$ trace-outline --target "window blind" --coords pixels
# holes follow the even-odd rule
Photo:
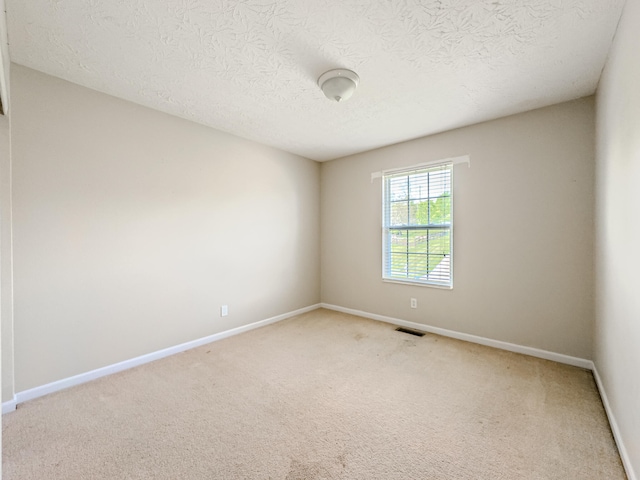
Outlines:
[[[416,169],[383,173],[383,280],[452,287],[452,179],[453,173],[452,162],[431,167],[420,167]]]

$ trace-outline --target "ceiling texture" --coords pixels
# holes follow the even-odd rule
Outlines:
[[[312,159],[323,161],[584,96],[594,94],[625,0],[619,0],[155,0],[6,0],[11,61],[70,81],[112,95]],[[323,71],[343,67],[359,73],[361,83],[351,99],[340,104],[326,99],[316,82]]]

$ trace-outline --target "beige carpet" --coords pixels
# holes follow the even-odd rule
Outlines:
[[[420,338],[397,332],[389,325],[325,310],[319,310],[20,405],[16,412],[3,416],[4,480],[105,479],[403,479],[624,479],[624,472],[590,371],[432,335]]]

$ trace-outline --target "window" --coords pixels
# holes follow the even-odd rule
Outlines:
[[[385,172],[383,178],[383,280],[439,286],[452,288],[452,163],[435,166],[415,168],[411,170]]]

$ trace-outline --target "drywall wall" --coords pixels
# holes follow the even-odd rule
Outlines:
[[[0,116],[0,312],[1,326],[0,331],[2,392],[1,390],[2,403],[13,399],[14,392],[13,387],[13,309],[12,286],[12,240],[11,209],[11,170],[10,147],[10,122],[8,116]]]
[[[10,202],[11,198],[10,187],[11,182],[10,169],[10,122],[8,117],[9,111],[9,59],[7,37],[6,16],[4,0],[0,0],[0,114],[0,168],[0,381],[2,402],[6,401],[5,396],[12,398],[13,376],[12,349],[6,346],[12,346],[12,333],[8,327],[12,327],[11,302],[11,253],[7,246],[7,238],[10,238]],[[0,430],[0,451],[2,444],[2,434]],[[2,468],[0,464],[0,480],[2,477]],[[6,370],[12,375],[7,375]],[[5,361],[8,357],[10,362]]]
[[[2,387],[2,400],[5,401],[5,391],[8,397],[7,401],[12,398],[12,383],[5,371],[10,369],[5,358],[10,351],[5,344],[10,342],[11,336],[7,334],[5,324],[10,325],[10,318],[7,314],[7,292],[10,292],[10,282],[7,284],[5,275],[7,264],[11,259],[6,256],[5,229],[7,224],[6,217],[6,205],[8,195],[6,189],[8,182],[6,177],[7,173],[7,167],[10,163],[10,123],[8,117],[4,115],[0,115],[0,384]],[[0,451],[2,443],[2,433],[0,430]],[[0,465],[0,480],[2,477],[2,468]],[[4,385],[8,383],[8,388]]]
[[[630,479],[640,478],[640,373],[640,249],[640,131],[640,58],[638,54],[640,47],[640,0],[628,0],[597,93],[597,164],[596,205],[597,232],[596,247],[596,301],[595,364],[603,383],[610,408],[622,442],[621,452],[626,459],[627,467],[636,471],[629,474]]]
[[[21,391],[160,349],[317,303],[319,299],[319,163],[260,145],[118,99],[13,64],[12,69],[12,105],[15,355],[15,386]],[[229,316],[220,318],[220,305],[229,305]]]
[[[583,358],[591,358],[593,313],[593,265],[594,110],[592,97],[492,121],[324,163],[321,170],[321,295],[322,302]],[[386,283],[381,280],[381,180],[370,180],[370,173],[465,154],[471,155],[471,168],[461,164],[454,167],[454,288],[450,290]],[[410,297],[418,298],[418,309],[410,309]]]

